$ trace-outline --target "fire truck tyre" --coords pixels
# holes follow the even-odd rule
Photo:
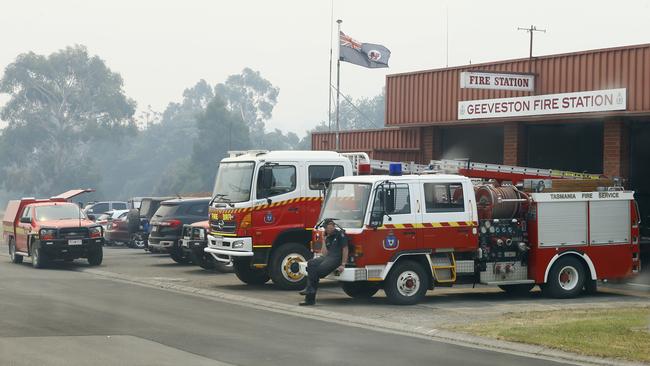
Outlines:
[[[505,292],[512,295],[519,296],[525,295],[529,293],[533,288],[536,285],[533,283],[529,284],[524,284],[502,285],[497,286]]]
[[[96,247],[98,248],[89,249],[88,255],[87,259],[90,266],[97,266],[101,264],[103,260],[103,251],[102,247]]]
[[[597,289],[598,283],[597,285],[597,280],[587,279],[586,279],[584,287],[585,293],[592,295],[597,293]]]
[[[270,278],[264,269],[251,268],[249,261],[235,261],[233,264],[235,275],[243,282],[250,285],[261,285],[266,283]]]
[[[557,298],[569,298],[577,296],[582,290],[586,279],[586,275],[584,267],[580,260],[570,255],[559,258],[554,264],[549,272],[547,282],[543,288],[544,294],[550,297]]]
[[[384,287],[389,303],[397,305],[412,305],[417,303],[423,299],[429,287],[429,276],[420,264],[414,261],[406,260],[397,263],[391,270],[387,278],[384,282]]]
[[[47,256],[40,247],[34,247],[36,248],[32,248],[32,266],[35,268],[45,268],[48,263],[48,259]]]
[[[375,295],[380,288],[379,284],[372,282],[342,282],[342,288],[345,293],[349,296],[353,298],[360,299],[368,299]]]
[[[307,279],[299,270],[299,262],[305,262],[311,258],[312,254],[306,246],[298,243],[284,243],[274,250],[270,263],[270,275],[275,285],[283,290],[297,291],[305,288]]]
[[[184,255],[184,253],[180,250],[174,250],[170,252],[170,256],[176,263],[183,264],[189,264],[191,261],[189,257]]]
[[[20,255],[16,254],[16,250],[15,243],[13,238],[9,238],[9,242],[8,244],[9,248],[9,252],[10,258],[12,263],[14,263],[18,264],[23,262],[23,257]]]

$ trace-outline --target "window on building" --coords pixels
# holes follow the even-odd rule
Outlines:
[[[426,212],[429,213],[452,212],[465,212],[462,184],[460,183],[424,183],[425,203]]]
[[[310,189],[315,190],[320,190],[328,187],[331,181],[336,178],[344,175],[344,170],[343,166],[329,165],[313,165],[309,167],[309,185]]]

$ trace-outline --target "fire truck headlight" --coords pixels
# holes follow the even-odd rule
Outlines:
[[[244,242],[240,240],[236,241],[235,240],[232,244],[232,248],[235,249],[240,249],[244,247]]]

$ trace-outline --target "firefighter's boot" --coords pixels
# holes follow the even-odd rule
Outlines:
[[[311,306],[315,305],[315,294],[306,294],[305,296],[305,300],[302,302],[298,304],[301,306]]]

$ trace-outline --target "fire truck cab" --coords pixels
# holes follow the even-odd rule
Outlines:
[[[319,219],[333,218],[350,239],[351,249],[347,267],[341,273],[331,274],[330,278],[341,281],[344,291],[352,297],[370,297],[383,288],[390,302],[396,304],[414,304],[422,300],[428,290],[438,286],[450,286],[457,283],[478,283],[498,286],[508,292],[528,292],[537,284],[546,295],[560,298],[576,296],[582,291],[596,291],[596,280],[624,278],[636,274],[640,270],[639,249],[639,218],[632,192],[606,189],[594,192],[526,192],[513,186],[474,182],[466,176],[445,174],[347,176],[335,179],[329,187]],[[323,234],[321,229],[314,231],[314,243],[320,242]]]
[[[245,151],[241,152],[231,152],[231,156],[221,161],[215,184],[213,198],[210,203],[209,222],[205,252],[222,262],[233,262],[234,271],[240,280],[249,284],[262,284],[271,279],[280,289],[297,290],[305,287],[305,279],[298,264],[311,258],[310,243],[313,229],[319,214],[325,187],[335,178],[353,174],[351,160],[340,153],[325,151]]]

